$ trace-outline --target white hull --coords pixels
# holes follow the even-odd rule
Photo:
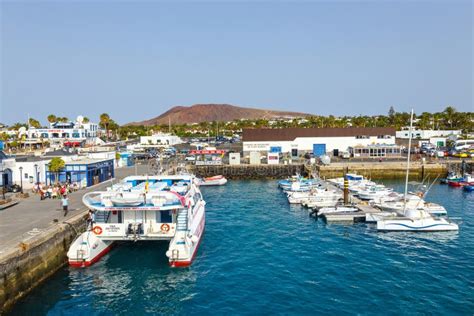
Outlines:
[[[346,207],[342,206],[344,207],[334,207],[322,208],[317,212],[318,216],[329,214],[338,213],[353,213],[358,211],[358,209],[353,207]]]
[[[419,231],[425,232],[444,231],[457,231],[459,228],[457,224],[449,222],[443,218],[434,218],[412,219],[406,218],[408,219],[399,219],[381,220],[377,221],[377,230],[382,231],[412,231],[416,232]]]
[[[225,185],[227,183],[227,179],[225,178],[220,178],[222,179],[210,180],[203,180],[198,184],[201,186],[218,186]]]
[[[86,231],[79,236],[72,244],[69,249],[67,253],[69,264],[76,267],[86,267],[91,265],[99,260],[103,256],[110,251],[114,241],[112,240],[103,240],[91,231]]]

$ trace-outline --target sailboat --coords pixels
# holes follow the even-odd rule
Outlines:
[[[407,208],[408,183],[410,164],[410,159],[413,123],[413,110],[412,108],[410,119],[409,139],[406,176],[404,198],[404,207],[401,213],[396,212],[399,216],[382,219],[377,221],[377,231],[408,231],[421,232],[444,231],[456,231],[460,229],[457,224],[452,222],[445,218],[435,217],[425,210],[412,207],[410,204]]]

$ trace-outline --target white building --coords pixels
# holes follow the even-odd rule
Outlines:
[[[184,143],[183,142],[180,137],[167,133],[158,133],[151,136],[141,136],[140,139],[140,146],[143,147],[165,147],[172,146],[180,144]]]
[[[391,145],[395,144],[395,128],[354,128],[301,128],[267,129],[243,129],[243,152],[249,152],[260,151],[290,153],[294,156],[298,156],[304,152],[311,152],[319,156],[328,152],[332,152],[336,149],[340,151],[347,151],[349,147],[376,145]]]
[[[86,144],[94,144],[95,140],[98,136],[99,127],[98,124],[89,122],[84,124],[82,116],[79,116],[75,122],[58,122],[50,123],[50,128],[41,128],[37,129],[32,127],[24,131],[20,131],[20,134],[25,134],[26,136],[25,142],[29,144],[41,143],[41,141],[48,141],[53,144],[58,144],[74,146],[80,146]]]
[[[428,139],[440,137],[447,137],[453,135],[461,135],[463,131],[459,130],[416,130],[416,129],[412,131],[412,138],[415,139]],[[396,131],[396,138],[403,139],[408,139],[410,135],[409,134],[409,129],[404,129],[400,131]]]

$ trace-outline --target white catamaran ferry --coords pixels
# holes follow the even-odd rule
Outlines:
[[[85,267],[95,263],[110,250],[115,241],[143,241],[170,240],[169,248],[166,254],[172,267],[182,267],[190,265],[196,253],[204,231],[205,223],[205,202],[197,185],[197,179],[192,175],[184,175],[156,176],[131,176],[101,192],[92,192],[84,195],[83,202],[89,209],[95,211],[95,222],[73,242],[67,254],[70,266]]]

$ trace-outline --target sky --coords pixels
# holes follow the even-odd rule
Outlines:
[[[408,111],[413,107],[417,113],[442,111],[448,104],[460,111],[474,111],[473,94],[473,3],[469,1],[343,1],[242,2],[74,1],[0,1],[0,122],[10,124],[33,117],[46,124],[46,116],[51,113],[72,118],[82,114],[97,122],[99,114],[106,112],[120,124],[154,117],[174,106],[201,103],[226,103],[240,106],[304,112],[319,115],[363,115],[386,114],[392,105],[398,111]]]

